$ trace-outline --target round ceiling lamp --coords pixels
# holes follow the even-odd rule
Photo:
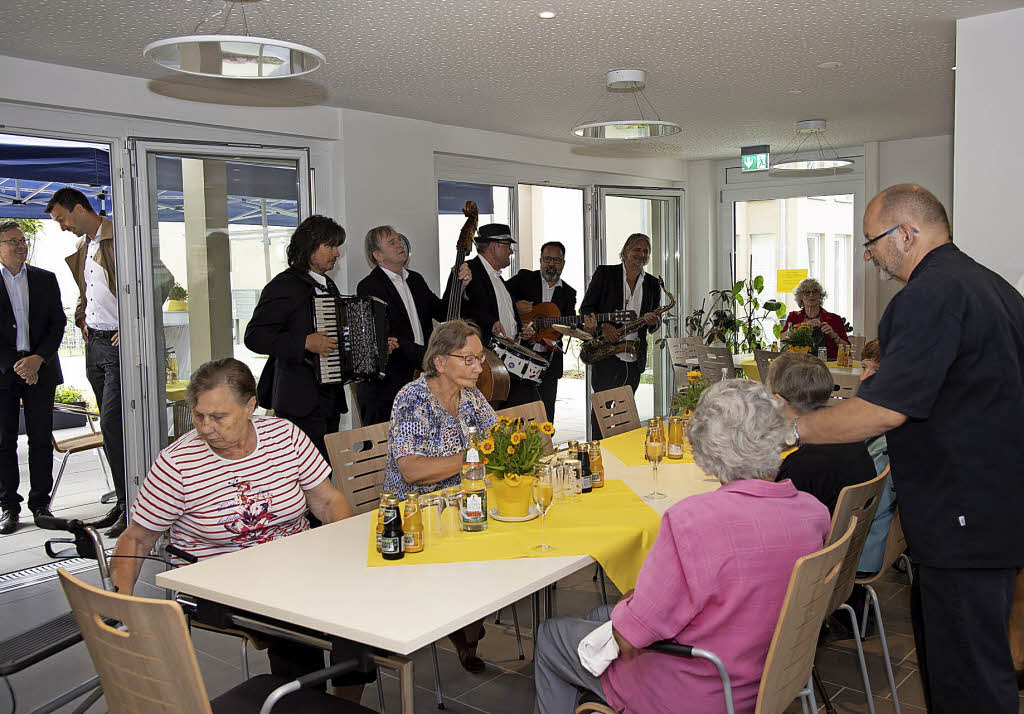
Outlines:
[[[796,124],[796,136],[778,156],[769,169],[769,175],[779,177],[821,177],[852,173],[854,169],[854,160],[842,158],[824,135],[826,128],[826,119],[800,120]],[[806,142],[813,137],[817,141],[818,155],[800,157],[800,152]],[[797,147],[791,151],[787,149],[795,143]]]
[[[586,138],[617,140],[646,139],[673,135],[682,132],[681,126],[674,122],[662,120],[644,92],[646,85],[646,71],[637,69],[620,69],[607,72],[606,83],[607,90],[601,99],[605,100],[610,95],[619,95],[625,97],[631,113],[635,105],[636,115],[630,118],[616,119],[604,121],[590,121],[576,122],[571,131],[576,136]]]
[[[194,25],[193,34],[159,40],[148,44],[142,52],[145,57],[170,70],[203,77],[237,79],[271,79],[296,77],[311,73],[327,62],[325,56],[313,48],[297,43],[265,37],[256,37],[249,34],[249,18],[245,7],[261,0],[234,0],[225,3],[225,7],[203,17]],[[244,34],[224,34],[232,20],[240,24]],[[215,23],[219,19],[220,23],[215,34],[199,34],[204,27]]]

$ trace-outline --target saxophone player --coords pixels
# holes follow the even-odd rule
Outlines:
[[[660,290],[658,280],[644,270],[650,258],[652,240],[644,233],[634,233],[628,237],[620,253],[621,264],[598,266],[583,298],[579,311],[584,317],[585,330],[596,336],[600,327],[600,334],[610,341],[638,340],[638,348],[635,356],[626,352],[620,353],[592,365],[591,379],[592,391],[598,392],[628,384],[635,393],[646,365],[647,353],[647,335],[659,329],[660,319],[654,310],[660,306]],[[634,333],[622,336],[614,324],[606,322],[598,324],[595,314],[631,309],[644,320],[645,326]],[[592,433],[596,439],[600,432],[596,414],[592,414]]]

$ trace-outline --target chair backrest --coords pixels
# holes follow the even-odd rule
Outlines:
[[[591,394],[591,402],[599,424],[602,438],[608,438],[615,435],[636,429],[641,426],[633,392],[628,385]]]
[[[107,706],[112,714],[159,711],[186,714],[209,714],[211,710],[206,690],[188,634],[188,629],[180,606],[173,601],[142,598],[107,592],[83,582],[59,568],[58,573],[101,683]],[[122,622],[125,629],[118,629],[105,623],[104,616]]]
[[[851,520],[855,518],[858,523],[840,573],[828,612],[833,612],[847,600],[852,592],[860,557],[888,476],[888,467],[883,473],[868,481],[843,488],[838,498],[826,544],[830,544],[842,536]]]
[[[846,399],[855,396],[860,384],[860,374],[850,373],[833,372],[833,378],[834,384],[832,398],[837,399]]]
[[[894,512],[884,549],[882,562],[882,566],[878,572],[863,579],[858,579],[854,582],[861,584],[871,584],[883,576],[891,565],[897,561],[902,553],[906,550],[907,544],[905,535],[903,531],[898,506]]]
[[[761,350],[755,349],[753,353],[755,362],[758,370],[760,380],[762,384],[766,384],[770,365],[772,361],[783,353],[777,351]]]
[[[326,435],[325,440],[332,468],[334,485],[341,490],[354,513],[358,514],[377,509],[387,461],[389,421]]]
[[[686,384],[687,380],[686,372],[690,369],[686,361],[692,352],[692,346],[683,341],[687,338],[666,338],[666,346],[668,351],[673,373],[673,390],[678,391]]]
[[[535,423],[539,426],[547,420],[546,409],[543,401],[536,401],[531,403],[503,409],[496,412],[497,416],[505,416],[514,419],[522,419],[526,424]],[[555,452],[555,448],[551,436],[541,433],[544,446],[543,454],[547,455]]]
[[[697,359],[703,376],[713,383],[720,381],[724,378],[730,378],[734,376],[735,368],[732,352],[727,347],[713,347],[704,345],[697,348]]]
[[[831,545],[797,560],[794,566],[766,659],[761,679],[755,714],[782,714],[807,685],[813,664],[820,627],[827,613],[826,609],[856,527],[856,522],[851,522],[846,534]]]
[[[194,428],[193,412],[185,400],[181,400],[172,402],[173,441],[190,431]]]
[[[866,343],[866,337],[862,335],[854,335],[849,337],[851,348],[851,353],[852,359],[860,361],[862,355],[863,349]]]

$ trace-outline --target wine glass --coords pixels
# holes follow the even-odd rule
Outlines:
[[[546,519],[546,514],[553,503],[555,486],[552,469],[548,467],[542,467],[535,470],[532,488],[532,498],[542,517],[541,530],[541,543],[531,549],[535,553],[548,553],[556,549],[554,547],[543,542],[544,538]]]
[[[654,426],[647,429],[645,441],[645,457],[652,467],[652,491],[644,497],[649,500],[664,498],[666,494],[658,490],[658,467],[665,455],[666,449],[666,442],[664,432],[660,427]]]

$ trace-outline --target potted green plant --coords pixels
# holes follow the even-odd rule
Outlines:
[[[65,404],[87,409],[87,403],[83,397],[83,391],[71,385],[61,385],[57,387],[54,399],[55,404]],[[55,409],[53,417],[53,430],[81,427],[87,425],[87,419],[86,415],[63,412]]]
[[[782,340],[782,350],[786,351],[810,353],[814,347],[814,342],[813,331],[811,327],[803,322],[790,328],[785,339]]]
[[[671,411],[673,415],[682,415],[686,420],[693,413],[702,394],[712,383],[698,371],[694,370],[687,373],[688,380],[687,385],[673,396],[670,406]]]
[[[188,293],[179,283],[175,282],[168,294],[168,311],[188,311]]]
[[[546,421],[541,424],[527,423],[523,420],[500,416],[480,444],[480,448],[483,454],[486,471],[491,478],[492,492],[496,499],[499,514],[508,517],[522,517],[528,515],[534,467],[543,454],[546,438],[554,433],[553,425]]]

